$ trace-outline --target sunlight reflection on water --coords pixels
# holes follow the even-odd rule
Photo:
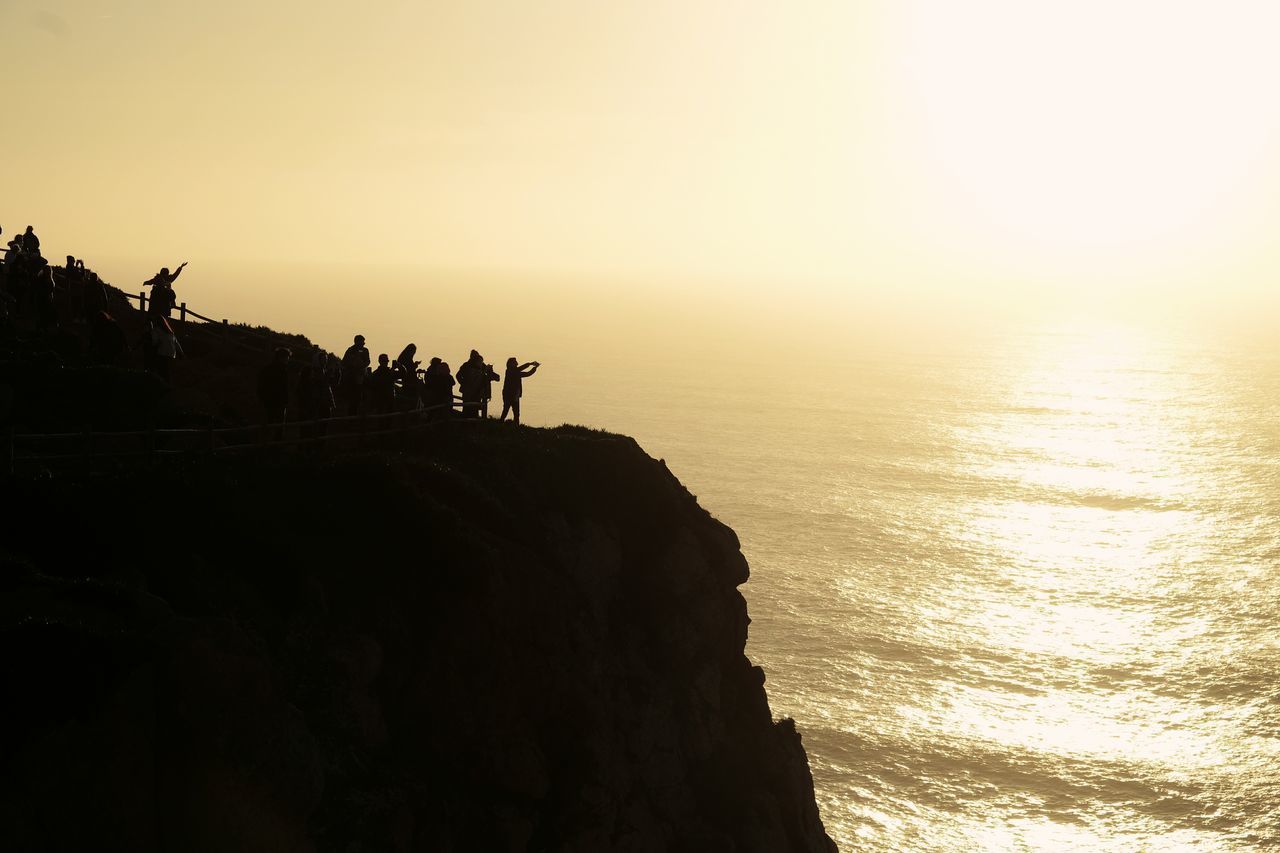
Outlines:
[[[741,535],[754,575],[746,589],[753,619],[749,653],[766,668],[774,712],[796,717],[806,738],[827,828],[845,850],[1241,850],[1280,845],[1280,564],[1279,367],[1274,360],[1143,337],[1128,330],[1060,329],[1003,343],[982,355],[870,360],[834,374],[856,378],[841,387],[791,377],[771,386],[769,400],[725,396],[676,416],[611,423],[634,433]]]

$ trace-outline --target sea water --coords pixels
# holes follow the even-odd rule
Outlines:
[[[765,669],[772,711],[797,719],[809,756],[824,824],[844,851],[1083,850],[1131,851],[1280,849],[1280,346],[1216,333],[1176,334],[1155,324],[1119,326],[1093,320],[1024,322],[953,346],[918,332],[840,347],[782,350],[773,331],[809,327],[777,317],[755,346],[727,347],[718,336],[736,323],[714,308],[697,315],[688,300],[655,305],[641,293],[623,310],[574,296],[552,304],[543,290],[390,278],[371,273],[330,282],[282,273],[247,290],[210,289],[209,309],[299,331],[340,352],[358,330],[376,351],[394,354],[409,340],[458,367],[474,345],[499,367],[509,354],[545,363],[525,385],[525,420],[534,425],[577,423],[633,435],[739,535],[753,574],[744,588],[752,618],[748,654]],[[364,299],[350,298],[355,280],[372,283]]]
[[[748,654],[765,668],[772,711],[796,718],[811,760],[823,821],[844,850],[1248,850],[1280,846],[1280,361],[1274,351],[1223,342],[1194,342],[1129,330],[1045,325],[955,350],[885,346],[845,358],[758,364],[697,360],[665,365],[652,358],[556,365],[527,383],[526,407],[536,421],[581,422],[635,435],[648,452],[665,459],[707,508],[737,530],[753,571],[745,590],[752,620]]]

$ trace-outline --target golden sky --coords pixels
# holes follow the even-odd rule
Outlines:
[[[1280,261],[1274,227],[1280,212],[1280,2],[1165,0],[935,0],[764,2],[760,0],[372,0],[359,4],[329,0],[0,0],[0,67],[6,84],[0,221],[7,233],[34,222],[53,254],[72,252],[139,277],[160,263],[237,264],[328,262],[688,283],[866,293],[965,289],[999,295],[1023,290],[1269,293]]]

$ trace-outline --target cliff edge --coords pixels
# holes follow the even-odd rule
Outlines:
[[[803,746],[792,722],[772,720],[760,671],[743,654],[749,620],[739,587],[749,575],[734,532],[709,515],[667,469],[628,438],[577,428],[538,430],[486,422],[441,424],[403,447],[329,457],[280,454],[240,459],[193,459],[142,472],[9,482],[6,532],[0,547],[0,647],[5,721],[0,730],[0,847],[13,850],[512,851],[829,851]]]

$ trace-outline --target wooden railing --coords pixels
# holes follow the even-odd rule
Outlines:
[[[231,323],[227,318],[217,319],[198,312],[188,306],[185,301],[172,307],[177,313],[176,319],[189,329],[207,326],[221,332],[224,339],[240,347],[256,351],[269,350],[283,339],[288,340],[288,335],[275,336],[246,325]],[[66,286],[54,297],[69,298],[66,293],[78,284],[83,285],[84,280],[69,274],[62,268],[51,267],[55,278]],[[136,302],[138,311],[145,315],[151,298],[145,290],[133,294],[102,282],[103,286],[119,292],[125,299]],[[255,338],[261,343],[261,347],[254,347],[241,340],[237,340],[235,336],[246,336]],[[175,319],[170,313],[166,312],[167,319]],[[302,359],[290,358],[301,363]]]
[[[92,431],[53,433],[7,433],[0,448],[0,465],[8,475],[23,465],[80,463],[87,471],[92,469],[94,461],[107,459],[122,462],[152,462],[164,457],[199,456],[277,448],[346,443],[359,447],[371,438],[409,433],[444,422],[470,422],[476,419],[454,419],[453,412],[471,406],[480,410],[482,418],[487,416],[487,402],[468,403],[456,398],[449,402],[407,411],[228,427],[157,429],[122,431]],[[60,452],[52,452],[48,445],[59,445]]]
[[[217,329],[224,333],[224,337],[230,337],[233,333],[257,338],[262,344],[264,349],[268,350],[282,338],[287,337],[282,335],[277,337],[246,325],[233,325],[225,318],[218,320],[200,313],[188,307],[185,301],[178,304],[172,309],[177,311],[177,319],[189,328],[207,325]],[[138,311],[145,315],[150,298],[144,289],[136,294],[120,291],[126,299],[138,302]],[[255,349],[240,341],[232,341],[248,349]],[[290,359],[297,361],[301,359]]]
[[[79,461],[91,470],[94,460],[146,461],[166,457],[225,453],[276,447],[297,447],[343,441],[361,443],[368,438],[407,433],[451,418],[454,411],[473,407],[479,410],[483,419],[488,417],[488,401],[467,404],[455,396],[451,402],[407,411],[373,415],[344,416],[302,421],[201,429],[156,429],[125,431],[85,431],[62,433],[16,433],[11,430],[0,436],[0,473],[12,474],[20,463],[56,464]],[[176,305],[177,319],[189,328],[211,325],[229,337],[233,332],[259,338],[268,350],[279,338],[245,325],[231,325],[227,319],[216,320],[192,309],[184,302]],[[22,452],[30,446],[57,444],[74,446],[70,452]],[[145,314],[149,298],[145,290],[135,294],[120,291],[123,296],[138,303],[138,310]],[[235,344],[252,349],[247,343],[232,340]],[[431,416],[444,413],[443,420]]]

